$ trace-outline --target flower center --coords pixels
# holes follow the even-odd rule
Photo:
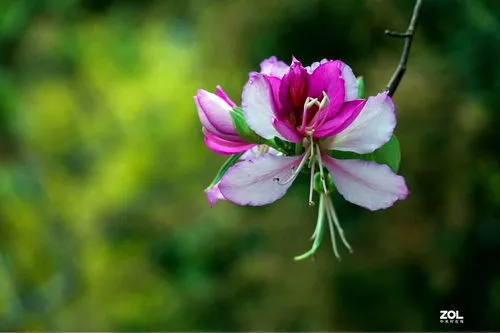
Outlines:
[[[316,128],[322,124],[326,118],[326,113],[325,108],[329,103],[329,99],[326,93],[324,91],[322,92],[323,96],[320,102],[317,98],[307,97],[304,103],[302,115],[302,120],[301,125],[297,124],[297,131],[306,137],[312,137]]]

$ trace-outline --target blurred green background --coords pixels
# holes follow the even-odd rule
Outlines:
[[[0,9],[0,330],[104,330],[250,331],[500,330],[500,3],[496,0],[425,0],[407,72],[395,96],[399,122],[396,131],[403,151],[400,173],[405,176],[412,195],[388,210],[371,213],[335,197],[338,214],[355,253],[336,261],[326,240],[314,261],[293,262],[293,257],[309,248],[317,211],[307,205],[307,179],[303,179],[281,200],[271,206],[252,208],[221,202],[210,209],[203,192],[224,159],[205,148],[192,97],[200,87],[212,91],[219,83],[237,103],[249,71],[258,69],[259,62],[273,54],[288,62],[293,54],[305,64],[324,58],[342,59],[365,78],[366,92],[371,95],[383,90],[398,62],[403,41],[383,35],[384,29],[406,30],[414,2],[409,0],[217,0],[155,1],[107,0],[1,0]],[[465,324],[440,324],[440,310],[459,310]]]

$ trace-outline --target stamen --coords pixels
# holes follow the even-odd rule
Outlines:
[[[345,246],[349,251],[350,253],[354,253],[351,247],[347,241],[345,237],[343,229],[341,227],[336,213],[332,202],[330,201],[332,200],[327,200],[326,205],[328,206],[327,209],[331,211],[331,215],[332,215],[335,226],[336,226],[339,233],[341,239]]]
[[[319,109],[321,109],[325,107],[329,102],[329,99],[326,93],[324,92],[326,91],[322,91],[323,95],[323,98],[320,104],[319,105]]]
[[[324,124],[324,123],[327,119],[328,113],[326,112],[318,112],[322,117],[316,121],[315,126],[318,127]],[[325,100],[327,100],[323,106],[324,107],[329,104],[330,101],[328,97],[324,91],[323,92],[324,98],[322,102]]]
[[[320,170],[320,175],[322,183],[324,190],[325,193],[329,193],[329,192],[326,185],[324,172],[323,169],[323,165],[321,157],[321,152],[319,146],[320,145],[316,145],[317,154],[317,158]]]
[[[304,129],[306,131],[310,131],[320,126],[326,119],[327,114],[324,112],[320,112],[329,104],[330,100],[324,90],[323,92],[322,90],[323,98],[320,103],[317,103],[318,107],[318,112],[317,110],[316,114],[312,120],[310,126],[306,126]]]
[[[317,98],[313,98],[307,97],[304,106],[304,110],[311,108],[311,106],[316,105],[314,104],[319,105],[318,103],[318,99]]]
[[[305,128],[308,114],[309,111],[313,105],[319,105],[318,99],[317,98],[313,98],[307,97],[305,101],[303,110],[302,121],[300,128],[301,129]]]
[[[310,250],[301,255],[295,257],[294,260],[302,260],[312,256],[314,261],[314,254],[319,248],[323,239],[325,228],[325,216],[324,201],[324,197],[320,196],[318,215],[316,226],[313,234],[311,238],[313,240],[313,244]]]
[[[332,213],[328,207],[328,201],[330,200],[324,192],[320,195],[323,196],[326,203],[327,207],[325,207],[327,217],[329,224],[329,228],[331,239],[333,250],[333,251],[335,255],[340,262],[341,258],[338,252],[338,248],[337,248],[335,235],[334,224],[333,220]]]
[[[296,179],[296,178],[305,165],[308,159],[309,159],[309,155],[312,145],[305,151],[304,156],[301,161],[298,167],[297,167],[289,178],[283,182],[280,182],[279,178],[275,178],[272,180],[278,179],[277,181],[279,185],[284,185],[289,183]],[[294,167],[291,168],[294,169]]]
[[[315,164],[316,164],[313,158],[311,158],[310,161],[312,160],[312,164],[310,168],[310,184],[309,201],[309,205],[314,207],[315,203],[313,200],[314,179],[315,168]]]

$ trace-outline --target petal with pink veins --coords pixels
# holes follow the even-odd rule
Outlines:
[[[285,63],[281,61],[277,60],[278,59],[274,56],[271,57],[267,59],[266,59],[260,63],[260,67],[261,69],[260,73],[263,74],[273,76],[278,78],[282,78],[288,71],[289,70],[289,66]]]
[[[194,96],[195,105],[196,105],[199,118],[203,128],[212,133],[218,135],[223,135],[223,133],[222,133],[216,129],[208,119],[198,102],[198,100],[197,96]]]
[[[290,157],[278,156],[271,154],[267,154],[261,157],[240,162],[234,165],[230,168],[222,179],[219,188],[223,196],[228,200],[240,205],[246,205],[259,206],[271,203],[283,197],[293,182],[294,181],[287,181],[291,179],[304,156],[303,155]]]
[[[326,140],[322,144],[322,148],[332,150],[350,151],[362,154],[371,153],[386,143],[392,136],[396,123],[395,107],[391,98],[385,92],[377,95],[378,96],[368,98],[367,102],[355,120],[341,132],[334,136]]]
[[[274,106],[275,108],[273,93],[270,84],[263,75],[256,73],[252,73],[242,92],[242,107],[244,111],[244,116],[250,128],[257,134],[266,139],[272,139],[275,137],[283,138],[276,130],[273,125],[272,122],[274,118]]]
[[[336,187],[341,195],[348,201],[373,211],[387,208],[393,205],[395,201],[405,199],[409,193],[403,177],[394,173],[388,166],[362,160],[344,160],[334,159],[324,153],[322,156],[323,162],[332,176]]]
[[[222,98],[215,94],[209,92],[199,88],[197,95],[195,97],[196,102],[200,110],[205,114],[206,118],[212,125],[216,130],[222,133],[227,134],[237,134],[234,125],[230,112],[232,112],[232,107]]]

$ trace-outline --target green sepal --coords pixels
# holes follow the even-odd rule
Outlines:
[[[360,76],[356,78],[358,90],[358,94],[357,98],[363,98],[364,92],[364,80],[362,76]]]
[[[244,117],[243,110],[238,107],[234,107],[230,114],[232,118],[235,128],[241,138],[245,141],[251,143],[262,144],[265,140],[255,133],[248,125]]]
[[[217,173],[214,179],[211,183],[207,188],[208,189],[217,184],[231,166],[235,164],[240,158],[243,154],[245,152],[241,152],[241,153],[231,155],[225,162],[221,167]]]
[[[368,161],[373,161],[379,164],[383,164],[388,165],[396,174],[399,168],[401,157],[400,147],[399,142],[395,135],[393,135],[390,140],[381,147],[373,152],[368,154],[359,154],[352,152],[336,151],[334,150],[329,152],[329,155],[335,158],[340,159],[360,159]]]
[[[295,261],[299,261],[307,258],[313,255],[319,248],[322,242],[325,230],[326,230],[325,217],[324,200],[325,200],[323,195],[321,195],[320,198],[318,212],[318,218],[315,230],[312,237],[314,240],[313,244],[310,250],[302,254],[295,257],[294,258]]]

